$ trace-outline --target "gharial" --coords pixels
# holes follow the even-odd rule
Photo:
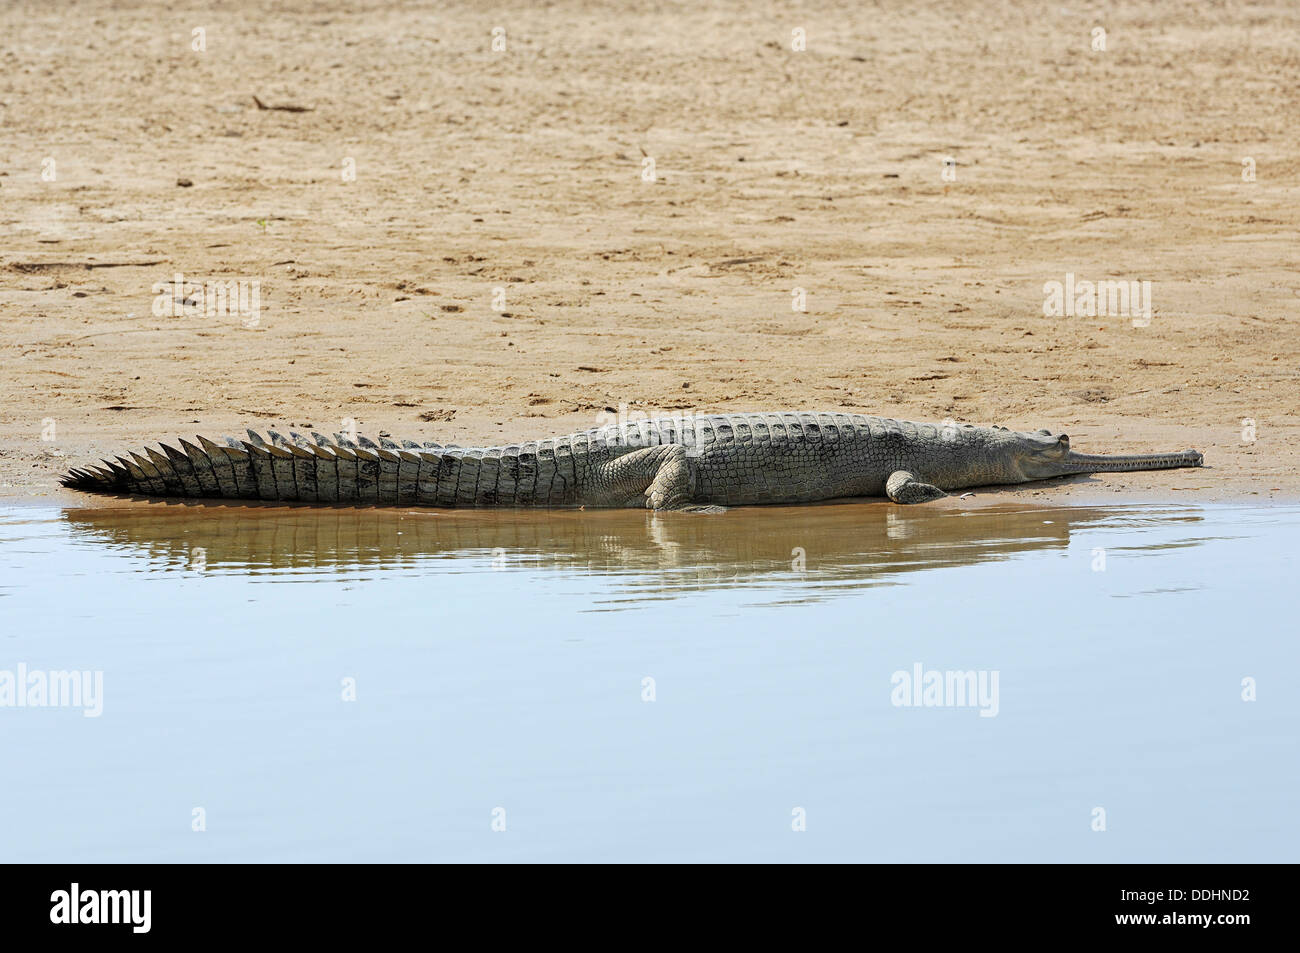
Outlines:
[[[1074,452],[1066,435],[954,424],[921,424],[859,414],[786,412],[673,417],[603,427],[566,436],[500,447],[471,448],[360,437],[269,433],[269,441],[250,430],[248,440],[226,437],[223,445],[198,436],[199,446],[180,439],[180,450],[167,445],[66,473],[61,482],[77,489],[156,496],[453,507],[644,507],[669,510],[706,510],[733,505],[805,503],[837,498],[886,496],[895,503],[919,503],[943,497],[947,491],[993,484],[1015,484],[1073,474],[1201,466],[1202,454],[1194,450],[1132,455],[1099,455]]]

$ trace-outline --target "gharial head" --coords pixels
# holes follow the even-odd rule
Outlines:
[[[1009,462],[1025,480],[1036,480],[1077,473],[1114,472],[1202,466],[1202,453],[1192,450],[1178,452],[1123,455],[1106,455],[1079,453],[1072,450],[1069,436],[1044,429],[1033,432],[1018,432],[997,428],[1001,433],[1002,450],[1011,458]]]
[[[1036,480],[1058,475],[1067,471],[1063,469],[1070,453],[1070,438],[1064,434],[1053,434],[1048,428],[1032,432],[1020,432],[998,428],[1002,449],[1009,457],[1009,464],[1023,480]]]

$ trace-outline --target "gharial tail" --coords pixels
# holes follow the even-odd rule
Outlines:
[[[64,486],[84,491],[170,497],[337,503],[416,503],[422,496],[440,501],[439,482],[447,505],[457,505],[458,480],[459,452],[435,443],[396,442],[335,434],[334,441],[313,431],[310,439],[293,432],[288,438],[269,430],[269,441],[250,429],[248,441],[227,436],[221,445],[199,435],[198,446],[180,438],[180,450],[166,444],[103,461],[103,465],[71,469],[60,478]]]

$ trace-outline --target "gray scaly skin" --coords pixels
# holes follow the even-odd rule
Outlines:
[[[592,430],[557,438],[502,447],[475,449],[348,437],[269,433],[269,441],[250,430],[248,441],[227,437],[222,445],[199,436],[199,446],[180,439],[181,450],[166,445],[65,474],[63,485],[88,490],[162,496],[353,504],[538,507],[637,507],[705,510],[734,505],[807,503],[835,498],[887,496],[896,503],[917,503],[939,498],[952,490],[993,484],[1015,484],[1072,474],[1201,466],[1202,455],[1195,451],[1118,456],[1075,453],[1064,434],[1015,432],[1001,427],[921,424],[845,413],[754,413],[662,419]]]

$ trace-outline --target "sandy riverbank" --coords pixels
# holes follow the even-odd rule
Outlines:
[[[351,417],[363,431],[471,444],[512,442],[594,426],[608,407],[654,412],[826,409],[1067,431],[1081,451],[1203,450],[1206,469],[1111,475],[989,494],[988,499],[1081,502],[1300,499],[1300,131],[1300,12],[1290,3],[1192,10],[1174,2],[1040,8],[1037,3],[832,4],[816,16],[763,0],[747,4],[603,6],[562,2],[505,17],[463,3],[426,9],[365,2],[326,13],[310,2],[182,15],[160,5],[94,3],[4,9],[0,158],[0,498],[85,499],[56,486],[58,471],[154,440],[272,426],[337,430]],[[1151,281],[1151,314],[1044,316],[1045,283],[1076,279]],[[155,314],[156,287],[180,273],[193,282],[256,282],[259,312]],[[1090,49],[1096,26],[1106,29],[1106,51]],[[793,28],[806,31],[807,50],[791,50]],[[495,26],[505,27],[506,50],[491,50]]]

